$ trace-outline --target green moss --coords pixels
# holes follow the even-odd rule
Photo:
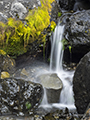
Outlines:
[[[63,45],[63,51],[65,49],[65,45],[68,45],[68,41],[65,39],[64,39],[61,41]]]
[[[69,51],[71,54],[72,48],[69,44]]]
[[[60,17],[62,15],[59,11],[58,13],[58,17]]]
[[[13,19],[14,18],[9,18],[7,23],[5,24],[1,22],[0,23],[0,48],[1,48],[6,51],[7,54],[13,55],[17,56],[26,52],[28,47],[27,47],[29,43],[31,43],[36,40],[40,41],[41,39],[44,43],[45,41],[45,37],[47,36],[42,34],[43,30],[49,26],[50,22],[50,18],[51,4],[51,3],[56,0],[41,0],[41,7],[39,7],[29,11],[29,12],[25,19],[27,23],[26,24],[25,26],[24,23],[22,21]],[[51,32],[55,27],[55,25],[51,25]]]

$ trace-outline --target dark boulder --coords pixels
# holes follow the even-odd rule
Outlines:
[[[75,11],[79,11],[86,10],[90,9],[90,1],[88,0],[76,0],[76,2],[73,9]]]
[[[76,0],[59,0],[60,7],[65,10],[73,10],[74,5],[75,1]]]
[[[82,11],[71,14],[71,17],[69,13],[69,15],[66,20],[67,20],[67,22],[65,28],[64,38],[67,40],[68,44],[69,47],[69,44],[70,45],[72,49],[70,50],[72,50],[71,57],[73,62],[79,62],[79,61],[86,53],[90,51],[90,10],[86,10],[88,11]],[[66,51],[68,47],[67,48],[65,49]],[[69,52],[68,53],[69,55]]]
[[[90,28],[89,30],[90,26],[90,10],[86,10],[88,11],[84,11],[73,14],[70,16],[69,15],[69,19],[65,28],[65,35],[66,41],[67,39],[70,43],[71,44],[74,46],[79,45],[85,45],[89,43],[90,43],[90,38],[89,40],[90,34]]]
[[[29,114],[29,112],[35,109],[39,105],[41,100],[42,100],[43,90],[42,86],[40,84],[29,82],[31,81],[25,81],[21,79],[17,79],[12,78],[8,79],[3,79],[5,80],[0,79],[0,112],[2,115],[5,114],[16,114],[16,115],[18,114],[22,116],[28,114]]]
[[[0,69],[1,73],[3,71],[5,71],[12,75],[15,71],[16,70],[15,66],[16,66],[15,60],[13,59],[8,55],[4,55],[0,54]]]
[[[81,120],[85,120],[88,119],[89,120],[90,118],[90,102],[89,104],[86,111]]]
[[[74,75],[73,82],[73,89],[74,93],[75,103],[78,113],[83,114],[81,113],[85,113],[87,107],[90,102],[90,52],[88,53],[82,58],[77,67]]]

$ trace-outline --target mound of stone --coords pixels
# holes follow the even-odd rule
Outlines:
[[[90,52],[88,53],[82,58],[77,67],[74,75],[73,82],[73,89],[74,93],[75,103],[78,113],[83,114],[81,113],[85,113],[87,107],[90,102]]]

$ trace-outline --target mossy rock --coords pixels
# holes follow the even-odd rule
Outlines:
[[[15,67],[16,65],[15,60],[10,57],[10,56],[5,53],[7,52],[4,52],[4,51],[0,49],[0,70],[1,72],[5,71],[12,75],[15,71]]]
[[[17,56],[24,53],[28,51],[29,48],[30,50],[30,44],[37,40],[37,43],[40,44],[40,42],[45,42],[46,34],[44,36],[43,32],[45,28],[46,29],[50,24],[50,17],[51,7],[52,9],[51,4],[52,2],[56,0],[41,0],[41,7],[40,7],[30,10],[28,14],[25,19],[25,24],[20,20],[16,20],[12,18],[9,18],[7,23],[4,23],[0,22],[0,47],[8,54],[13,56]],[[53,31],[55,27],[55,23],[53,22],[51,22],[51,31]]]

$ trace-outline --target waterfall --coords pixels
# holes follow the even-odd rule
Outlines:
[[[67,107],[70,109],[75,109],[74,102],[73,94],[72,85],[72,80],[74,72],[75,71],[70,72],[72,71],[65,71],[63,68],[62,62],[63,60],[63,51],[64,53],[62,41],[63,37],[64,29],[65,26],[63,25],[59,25],[59,23],[56,27],[54,32],[52,36],[51,37],[51,50],[50,65],[50,71],[48,72],[52,73],[56,73],[61,80],[63,84],[63,88],[61,92],[60,97],[59,103],[57,103],[49,104],[47,98],[48,100],[47,95],[45,88],[44,89],[44,96],[41,104],[40,107],[43,107],[48,110],[47,108],[57,107],[57,108],[61,109]]]
[[[63,69],[62,66],[63,51],[63,46],[61,42],[63,35],[64,30],[64,26],[57,25],[53,34],[53,36],[51,40],[51,47],[52,45],[51,52],[50,65],[50,71],[55,70],[53,71],[57,72]]]
[[[43,99],[41,105],[48,105],[47,97],[46,90],[47,89],[43,88],[44,90],[44,94]]]
[[[57,103],[57,106],[60,106],[58,105],[64,106],[73,106],[74,108],[74,101],[72,87],[72,80],[74,72],[66,71],[64,70],[62,65],[63,55],[63,50],[64,52],[62,42],[64,30],[64,25],[60,26],[62,25],[57,25],[54,32],[52,37],[51,38],[51,51],[50,66],[50,71],[56,73],[57,73],[58,77],[62,80],[63,85],[63,89],[62,89],[60,97],[60,101],[59,105]]]
[[[57,3],[59,3],[59,0],[56,0]]]

